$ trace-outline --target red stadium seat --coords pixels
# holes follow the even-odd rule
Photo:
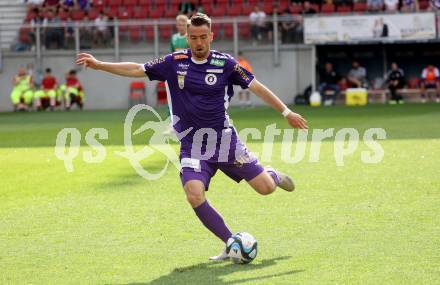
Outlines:
[[[267,15],[271,15],[273,10],[273,5],[275,5],[271,2],[265,2],[263,6],[263,9],[262,9]]]
[[[73,21],[81,21],[83,20],[85,15],[84,12],[85,11],[79,10],[75,10],[71,12],[71,17]]]
[[[148,18],[149,14],[149,8],[146,6],[141,6],[134,10],[134,15],[132,16],[136,19],[144,19]]]
[[[169,18],[175,18],[179,13],[179,12],[176,6],[172,7],[169,7],[169,8],[165,10],[164,17]]]
[[[241,15],[249,16],[250,14],[254,9],[254,7],[249,5],[245,5],[247,6],[242,6],[241,13]]]
[[[290,13],[295,14],[300,14],[302,12],[303,8],[301,5],[293,4],[295,5],[292,5],[289,7]]]
[[[138,4],[141,6],[144,6],[151,7],[153,3],[153,0],[138,0]]]
[[[235,5],[231,7],[226,11],[228,12],[228,16],[240,16],[241,14],[241,6],[239,5]]]
[[[155,0],[155,5],[157,6],[161,6],[165,7],[168,3],[168,1],[166,0]]]
[[[130,41],[135,42],[139,42],[141,38],[141,27],[139,26],[130,26],[129,29],[129,37]]]
[[[225,38],[230,39],[234,38],[233,37],[233,24],[229,23],[227,23],[223,25],[224,29],[224,34]]]
[[[94,8],[99,9],[103,9],[103,8],[105,4],[104,0],[91,0],[91,6]]]
[[[145,34],[145,38],[148,40],[153,40],[154,38],[154,27],[151,25],[149,25],[144,27]]]
[[[123,6],[127,7],[131,6],[132,7],[136,6],[138,4],[138,0],[123,0]]]
[[[160,104],[167,104],[167,95],[165,82],[159,81],[158,80],[157,87],[157,103]]]
[[[163,17],[164,12],[164,8],[162,7],[156,7],[155,9],[151,9],[149,14],[150,16],[150,18],[154,19],[158,19],[162,17]]]
[[[201,0],[201,2],[202,6],[206,6],[213,5],[214,1],[212,0]]]
[[[94,20],[99,16],[99,12],[98,9],[94,8],[90,8],[88,11],[88,16],[90,20]]]
[[[132,9],[123,9],[118,11],[118,16],[117,14],[118,19],[123,20],[128,20],[133,17],[133,15],[134,13]]]
[[[246,38],[246,39],[250,38],[250,24],[248,23],[239,23],[238,26],[239,30],[239,34],[240,38]]]
[[[108,5],[111,7],[118,7],[122,6],[122,0],[109,0]]]
[[[336,12],[337,10],[337,13],[345,14],[346,13],[350,13],[351,11],[351,7],[347,5],[341,5],[343,6],[338,6]]]
[[[255,7],[255,6],[259,5],[259,0],[248,0],[247,2],[249,6]]]
[[[58,16],[61,21],[66,21],[70,15],[69,14],[68,12],[64,10],[61,10],[58,12]]]
[[[321,9],[321,13],[328,14],[334,13],[335,11],[335,6],[334,4],[326,3],[322,5]]]
[[[130,92],[129,96],[130,104],[131,106],[137,103],[145,103],[146,99],[146,86],[144,81],[134,81],[130,83]]]
[[[108,7],[105,11],[105,13],[108,17],[115,18],[118,16],[119,12],[119,8],[115,6],[113,7]]]
[[[356,3],[354,3],[353,8],[353,12],[359,12],[357,13],[361,12],[362,13],[366,11],[367,10],[367,6],[366,3],[358,2]]]
[[[420,0],[419,3],[419,9],[422,10],[428,10],[430,7],[430,1],[428,1]]]
[[[222,32],[221,34],[222,26],[223,25],[216,23],[218,24],[213,24],[211,28],[211,29],[214,34],[214,38],[217,39],[222,38]]]
[[[165,40],[169,40],[171,37],[173,33],[173,25],[160,25],[159,28],[159,32],[160,38],[164,39]]]
[[[419,78],[415,77],[413,77],[409,79],[407,84],[408,88],[412,89],[416,89],[419,88],[419,82],[420,82]]]
[[[226,5],[217,5],[213,10],[211,16],[216,17],[224,17],[226,15],[227,7]]]
[[[290,2],[287,0],[281,0],[279,3],[279,10],[282,11],[283,11],[289,8],[289,6]]]
[[[212,5],[207,5],[209,6],[204,5],[206,6],[203,6],[204,12],[209,16],[213,15],[212,14],[212,10],[213,11]]]

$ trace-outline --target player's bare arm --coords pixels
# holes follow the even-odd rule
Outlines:
[[[264,85],[255,78],[250,84],[249,89],[259,97],[266,103],[277,111],[281,113],[285,116],[288,121],[289,125],[295,128],[304,129],[308,128],[307,122],[301,115],[294,112],[289,109],[277,96]]]
[[[77,55],[76,64],[81,65],[97,70],[105,71],[114,74],[127,77],[145,77],[144,69],[142,64],[127,62],[113,63],[100,61],[90,54],[85,53],[81,53]]]

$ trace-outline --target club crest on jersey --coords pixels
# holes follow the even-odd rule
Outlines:
[[[225,60],[222,60],[213,58],[212,60],[211,58],[210,64],[213,65],[217,66],[222,67],[225,65]]]
[[[178,84],[180,89],[183,89],[184,87],[185,75],[183,75],[179,74],[178,77]]]
[[[215,74],[208,74],[205,76],[205,80],[206,84],[210,85],[214,85],[217,81],[217,78]]]

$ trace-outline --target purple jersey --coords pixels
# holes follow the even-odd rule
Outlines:
[[[193,128],[191,132],[183,138],[179,138],[181,143],[181,154],[186,157],[191,157],[194,135],[199,130],[208,128],[214,131],[216,135],[209,138],[216,138],[216,153],[210,160],[217,159],[222,136],[226,134],[231,136],[231,151],[235,150],[235,145],[238,140],[237,136],[229,120],[227,109],[233,93],[233,85],[239,85],[243,88],[248,88],[254,78],[253,74],[241,67],[235,59],[229,55],[212,50],[206,60],[196,61],[191,56],[191,49],[175,52],[158,59],[152,60],[144,65],[145,72],[150,80],[158,80],[166,82],[171,114],[179,119],[172,123],[177,133]],[[210,145],[206,140],[208,136],[206,135],[203,142],[203,146]]]

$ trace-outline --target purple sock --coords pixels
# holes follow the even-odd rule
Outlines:
[[[207,200],[194,209],[195,213],[203,224],[207,228],[224,242],[226,243],[228,239],[232,234],[230,230],[229,230],[220,214],[209,204]]]
[[[269,168],[265,170],[270,174],[270,175],[273,179],[276,185],[278,186],[279,184],[279,180],[280,180],[278,175],[274,169]]]

